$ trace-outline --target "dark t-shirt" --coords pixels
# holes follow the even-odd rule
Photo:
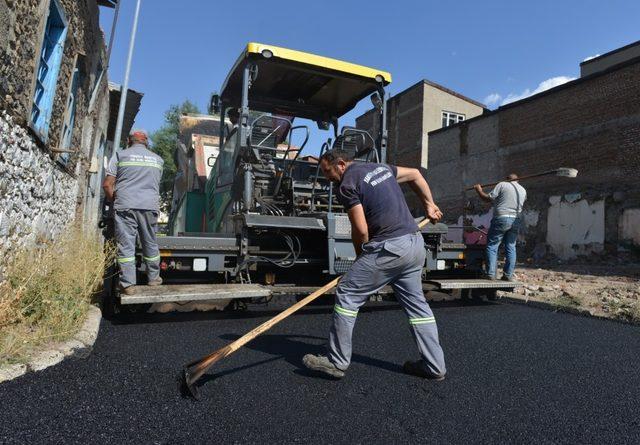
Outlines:
[[[347,211],[360,203],[363,207],[368,227],[370,241],[380,241],[416,232],[418,228],[408,208],[402,191],[396,179],[398,169],[394,166],[383,164],[353,162],[347,169],[344,174],[337,193],[338,198]]]

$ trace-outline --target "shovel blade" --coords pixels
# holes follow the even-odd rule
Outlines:
[[[195,385],[195,381],[191,381],[191,376],[189,370],[185,367],[182,372],[180,372],[177,378],[178,382],[178,388],[183,398],[191,398],[195,400],[199,400],[199,396],[197,388]]]

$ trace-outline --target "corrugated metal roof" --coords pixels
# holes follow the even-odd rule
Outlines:
[[[113,8],[115,7],[119,0],[98,0],[96,1],[99,6],[101,6]]]
[[[128,89],[122,128],[122,136],[126,137],[130,132],[140,107],[143,96],[143,94],[132,89]],[[112,82],[109,82],[109,86],[110,114],[108,128],[108,140],[113,140],[115,129],[117,122],[121,93],[120,95],[121,86]]]

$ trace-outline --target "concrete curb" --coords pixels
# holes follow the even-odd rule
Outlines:
[[[86,358],[90,353],[98,335],[102,315],[100,309],[94,306],[90,306],[88,310],[86,319],[82,326],[72,339],[54,345],[49,349],[41,351],[35,355],[25,364],[16,364],[0,367],[0,383],[11,380],[21,376],[30,371],[39,371],[59,363],[66,358],[73,356],[79,358]]]
[[[535,300],[529,300],[508,295],[499,296],[497,301],[504,301],[507,303],[525,305],[544,310],[550,310],[556,312],[562,312],[580,316],[593,318],[620,323],[634,325],[640,325],[640,322],[635,322],[635,321],[616,318],[607,317],[599,314],[595,314],[588,310],[583,308],[557,305],[547,302],[543,302]]]

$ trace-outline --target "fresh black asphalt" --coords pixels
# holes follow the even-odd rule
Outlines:
[[[196,402],[179,397],[174,377],[184,364],[236,338],[281,310],[282,306],[252,306],[244,313],[155,315],[122,325],[104,321],[92,354],[86,359],[71,359],[51,368],[0,385],[0,443],[529,443],[640,443],[640,327],[509,304],[434,305],[449,372],[444,382],[432,382],[401,374],[401,363],[416,354],[404,314],[394,303],[375,303],[362,310],[355,329],[353,364],[342,381],[322,379],[300,368],[303,354],[322,352],[330,320],[331,306],[315,306],[304,309],[210,370],[200,389],[202,400]]]

